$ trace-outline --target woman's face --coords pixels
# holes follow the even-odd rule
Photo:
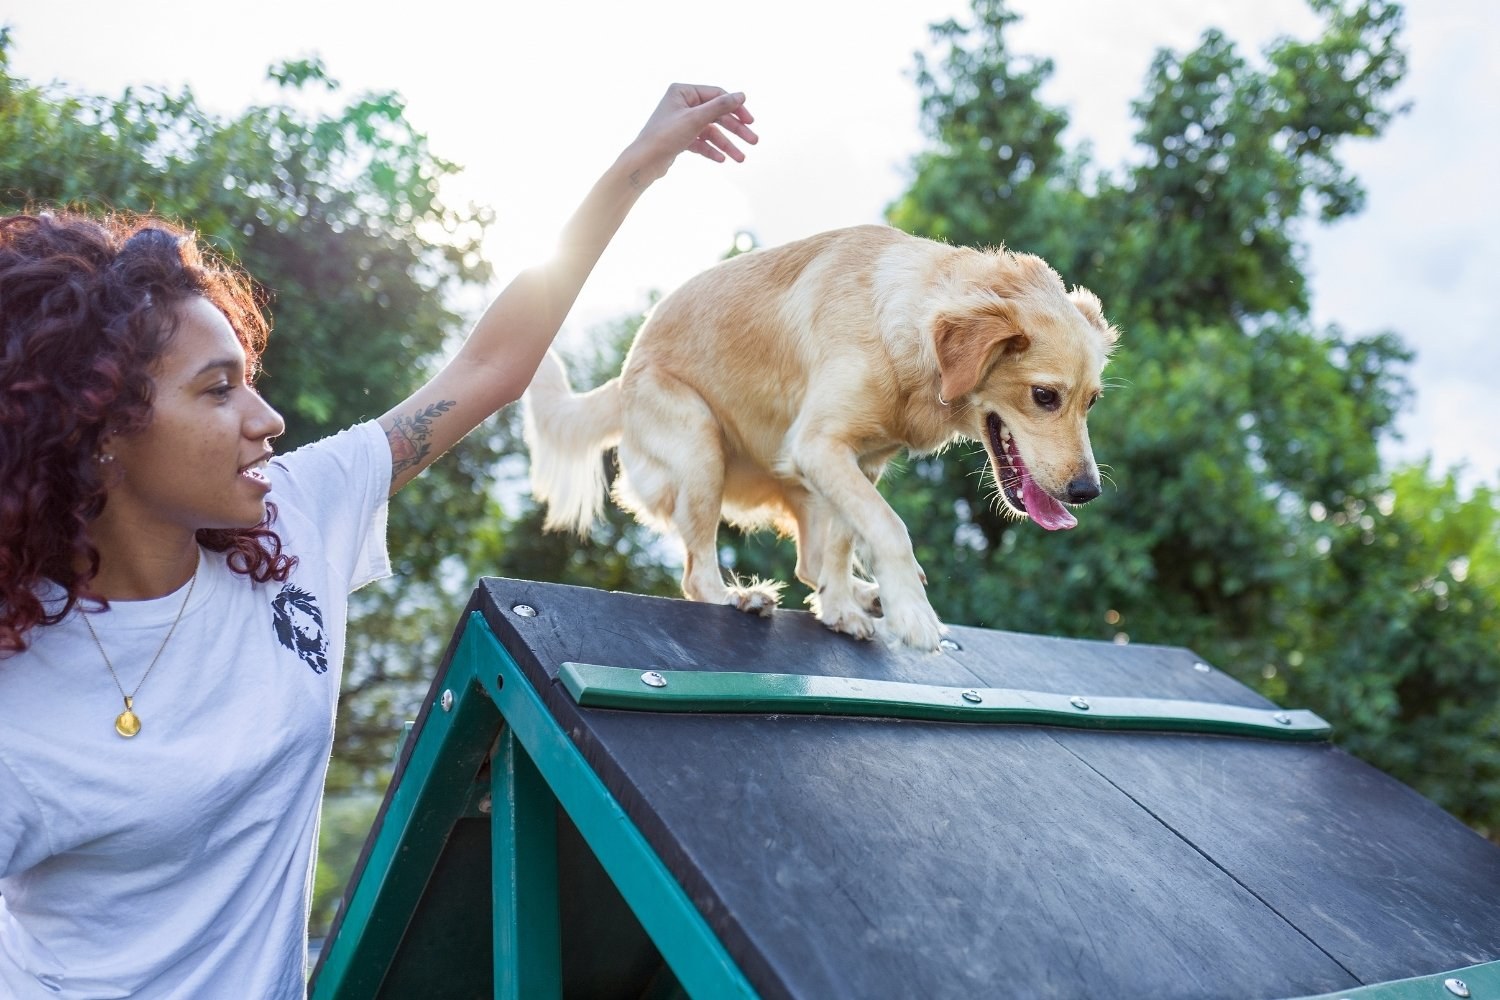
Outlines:
[[[108,490],[105,515],[117,523],[143,528],[150,526],[188,530],[256,527],[263,519],[270,486],[262,471],[271,454],[271,440],[286,429],[282,418],[246,383],[246,355],[226,317],[206,299],[196,296],[179,307],[180,323],[154,373],[154,395],[150,424],[140,432],[106,438],[101,452],[114,456],[106,471]]]

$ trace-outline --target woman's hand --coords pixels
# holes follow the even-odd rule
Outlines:
[[[749,126],[755,120],[744,104],[744,93],[728,93],[716,86],[672,84],[625,155],[639,159],[639,164],[631,173],[632,180],[643,186],[664,175],[680,152],[689,150],[718,163],[728,158],[742,163],[744,154],[731,136],[750,144],[758,143],[758,136]]]

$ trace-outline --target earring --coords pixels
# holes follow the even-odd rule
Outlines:
[[[941,390],[938,395],[938,400],[940,404],[945,407],[949,406],[949,402],[942,397]]]

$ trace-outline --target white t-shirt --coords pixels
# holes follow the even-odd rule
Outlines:
[[[56,626],[33,629],[28,651],[0,662],[0,994],[7,998],[163,998],[280,1000],[305,995],[307,921],[320,802],[331,745],[343,657],[348,593],[388,573],[384,518],[391,474],[390,448],[377,424],[365,423],[276,460],[268,470],[279,515],[274,528],[298,563],[287,581],[257,584],[227,568],[223,555],[201,551],[196,583],[174,634],[134,699],[141,732],[127,740],[114,731],[123,700],[78,612]],[[90,618],[128,693],[140,680],[188,593],[185,588],[159,599],[117,603]]]

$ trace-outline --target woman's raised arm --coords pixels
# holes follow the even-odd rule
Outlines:
[[[519,273],[490,305],[453,359],[431,380],[379,419],[391,445],[393,464],[391,492],[397,491],[490,415],[521,396],[592,269],[644,189],[665,174],[679,153],[689,150],[717,162],[745,159],[735,139],[751,144],[758,142],[742,93],[727,93],[716,87],[672,84],[639,134],[602,175],[564,227],[553,259]]]

